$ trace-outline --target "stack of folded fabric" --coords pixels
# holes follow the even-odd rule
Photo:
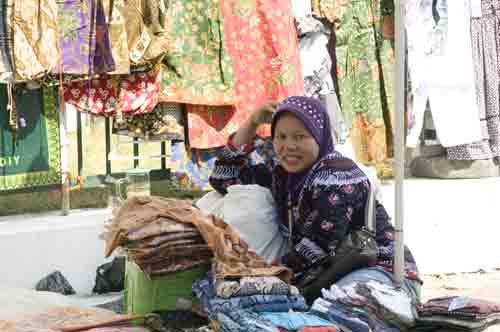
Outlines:
[[[193,285],[193,291],[200,300],[203,309],[212,319],[216,319],[218,313],[227,313],[235,309],[245,309],[255,312],[286,312],[290,310],[294,310],[303,311],[308,309],[304,299],[295,287],[288,284],[276,277],[244,277],[237,281],[215,281],[210,273],[208,277],[197,281]]]
[[[221,332],[287,332],[291,331],[298,332],[342,332],[336,325],[328,321],[310,313],[304,313],[291,311],[284,313],[266,312],[268,313],[256,313],[249,310],[236,309],[224,313],[220,312],[216,314],[218,322],[218,330]]]
[[[334,285],[328,290],[322,289],[322,297],[317,299],[312,306],[312,312],[321,314],[345,329],[346,328],[355,332],[371,332],[404,331],[415,325],[415,317],[414,306],[407,294],[392,287],[375,281],[370,281],[366,283],[360,283],[356,282],[340,287]]]
[[[273,312],[260,313],[259,316],[264,319],[270,322],[282,332],[296,331],[299,332],[341,332],[337,325],[313,313],[307,312],[292,312],[281,313]]]
[[[117,210],[111,224],[108,236],[108,246],[106,254],[108,257],[116,247],[121,246],[129,259],[134,262],[150,277],[157,277],[187,270],[204,265],[210,265],[213,254],[200,232],[194,225],[181,222],[173,217],[166,214],[159,208],[153,204],[143,204],[137,198],[126,202],[121,208]],[[176,209],[190,207],[190,202],[172,201],[171,206]]]
[[[433,299],[418,307],[419,316],[416,328],[417,331],[436,331],[440,329],[446,329],[446,331],[481,331],[492,325],[500,324],[500,303],[495,303],[483,300],[466,297],[452,296]]]

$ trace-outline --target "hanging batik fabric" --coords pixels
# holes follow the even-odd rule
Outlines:
[[[119,1],[111,0],[102,0],[104,14],[108,23],[108,29],[112,56],[114,63],[114,69],[110,74],[130,74],[130,62],[127,38],[126,23],[120,9]]]
[[[163,69],[162,88],[162,101],[204,105],[231,105],[235,104],[233,89],[233,67],[224,44],[226,36],[218,2],[210,0],[180,0],[172,2],[168,10],[169,18],[167,30],[171,44],[164,60],[165,65]]]
[[[223,146],[227,143],[229,135],[237,130],[241,124],[235,116],[235,109],[231,106],[214,106],[192,105],[187,105],[187,113],[189,133],[189,148],[206,149]]]
[[[333,23],[338,16],[338,13],[336,13],[336,8],[346,5],[351,1],[347,0],[312,0],[312,10],[313,14],[317,17],[325,18],[332,23]]]
[[[119,99],[120,103],[118,110],[118,113],[136,114],[142,114],[151,112],[159,102],[161,74],[160,67],[159,65],[149,71],[131,74],[123,77],[120,83]]]
[[[304,91],[304,85],[301,73],[296,29],[295,29],[290,1],[280,0],[252,0],[248,1],[230,0],[222,0],[220,3],[225,34],[225,44],[233,62],[235,82],[235,92],[237,100],[236,111],[233,117],[239,127],[255,109],[266,102],[273,101],[279,101],[291,95],[302,95]],[[259,133],[265,135],[270,132],[266,130]]]
[[[13,1],[12,28],[14,33],[13,38],[13,47],[15,80],[22,81],[34,80],[40,78],[47,73],[53,70],[57,65],[60,57],[58,45],[58,13],[56,1],[51,0],[22,0],[18,1]]]
[[[111,50],[108,29],[104,15],[103,8],[97,0],[64,0],[59,5],[59,41],[62,55],[60,65],[55,70],[55,72],[63,72],[69,74],[91,75],[113,71],[115,68]]]
[[[72,82],[64,86],[64,96],[65,102],[74,105],[79,111],[88,112],[92,114],[108,116],[123,114],[140,114],[149,113],[157,104],[159,100],[160,84],[161,74],[159,66],[158,66],[147,72],[140,72],[120,77],[103,75],[96,79],[77,81]]]
[[[148,9],[155,8],[156,4],[151,4],[156,0],[120,0],[116,1],[116,5],[115,9],[119,11],[125,23],[126,33],[130,60],[132,64],[139,65],[143,65],[156,60],[169,50],[170,47],[167,33],[153,33],[153,22],[150,18],[152,14]],[[155,15],[167,15],[165,6],[161,6],[157,9],[163,9],[157,11]],[[167,18],[161,18],[162,22]],[[165,4],[161,0],[160,4]]]
[[[68,84],[64,85],[64,102],[75,106],[77,110],[90,113],[96,115],[114,115],[117,109],[118,101],[118,88],[119,80],[103,75],[100,77],[95,79],[78,81],[74,81]]]
[[[12,51],[13,47],[12,42],[12,31],[10,27],[11,22],[12,6],[12,0],[0,0],[0,82],[11,82],[13,79],[13,56]]]
[[[351,138],[357,161],[367,164],[375,164],[380,175],[391,176],[392,172],[389,160],[393,156],[392,135],[393,98],[392,85],[392,79],[395,60],[394,49],[393,12],[393,5],[392,0],[353,0],[334,9],[339,21],[336,32],[337,75],[339,83],[340,97],[345,119],[351,128]]]
[[[61,162],[59,128],[59,114],[57,109],[56,92],[51,88],[29,90],[15,90],[13,94],[17,111],[17,130],[13,131],[11,126],[5,102],[0,103],[0,191],[35,187],[40,186],[60,184],[61,178]],[[8,97],[6,85],[0,85],[0,100],[5,101]]]

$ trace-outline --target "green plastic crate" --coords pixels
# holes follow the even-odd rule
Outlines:
[[[189,270],[158,278],[151,279],[142,271],[138,265],[131,261],[127,261],[125,275],[124,306],[126,313],[131,314],[142,315],[156,311],[176,310],[177,303],[180,298],[196,303],[196,299],[192,293],[192,285],[195,280],[206,276],[209,266],[196,268]]]

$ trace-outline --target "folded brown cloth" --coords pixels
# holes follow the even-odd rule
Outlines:
[[[180,232],[160,234],[140,240],[136,241],[132,241],[126,244],[127,247],[132,248],[152,248],[160,246],[166,243],[181,240],[196,240],[201,239],[201,243],[205,243],[199,232],[196,230],[194,231]]]
[[[192,227],[196,227],[213,253],[215,260],[215,279],[222,279],[226,277],[255,276],[277,276],[289,283],[292,274],[290,270],[284,266],[270,265],[253,251],[249,250],[248,246],[230,226],[220,219],[213,216],[206,216],[189,201],[150,196],[152,197],[132,197],[126,201],[122,207],[114,212],[114,216],[110,225],[108,235],[106,239],[106,256],[110,255],[118,246],[122,246],[133,239],[146,238],[151,236],[151,232],[145,232],[143,226],[153,223],[156,230],[165,224],[169,224],[156,235],[166,233],[166,227],[170,231],[174,228],[179,231],[174,224],[179,223]],[[165,221],[158,222],[161,217],[169,220]],[[167,271],[161,271],[167,273],[172,270],[168,267]]]
[[[196,260],[188,258],[188,259],[181,260],[170,264],[162,268],[154,268],[149,266],[141,267],[142,270],[151,278],[165,276],[175,273],[190,270],[194,268],[205,266],[209,269],[211,261],[206,259],[201,258]]]
[[[152,254],[142,255],[135,255],[133,254],[129,255],[135,262],[140,263],[153,263],[167,259],[173,260],[177,258],[187,258],[194,257],[200,253],[210,253],[210,256],[213,257],[212,253],[210,249],[206,244],[200,245],[196,245],[186,245],[176,246],[165,248]]]
[[[138,225],[134,228],[130,228],[127,233],[127,238],[132,241],[135,241],[160,235],[165,234],[169,234],[183,232],[197,232],[196,227],[180,223],[175,221],[168,218],[161,218],[161,217],[151,222],[146,224]]]

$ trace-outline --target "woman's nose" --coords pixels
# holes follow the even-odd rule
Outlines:
[[[285,149],[286,150],[293,151],[297,149],[297,145],[295,141],[290,139],[286,140],[284,145]]]

